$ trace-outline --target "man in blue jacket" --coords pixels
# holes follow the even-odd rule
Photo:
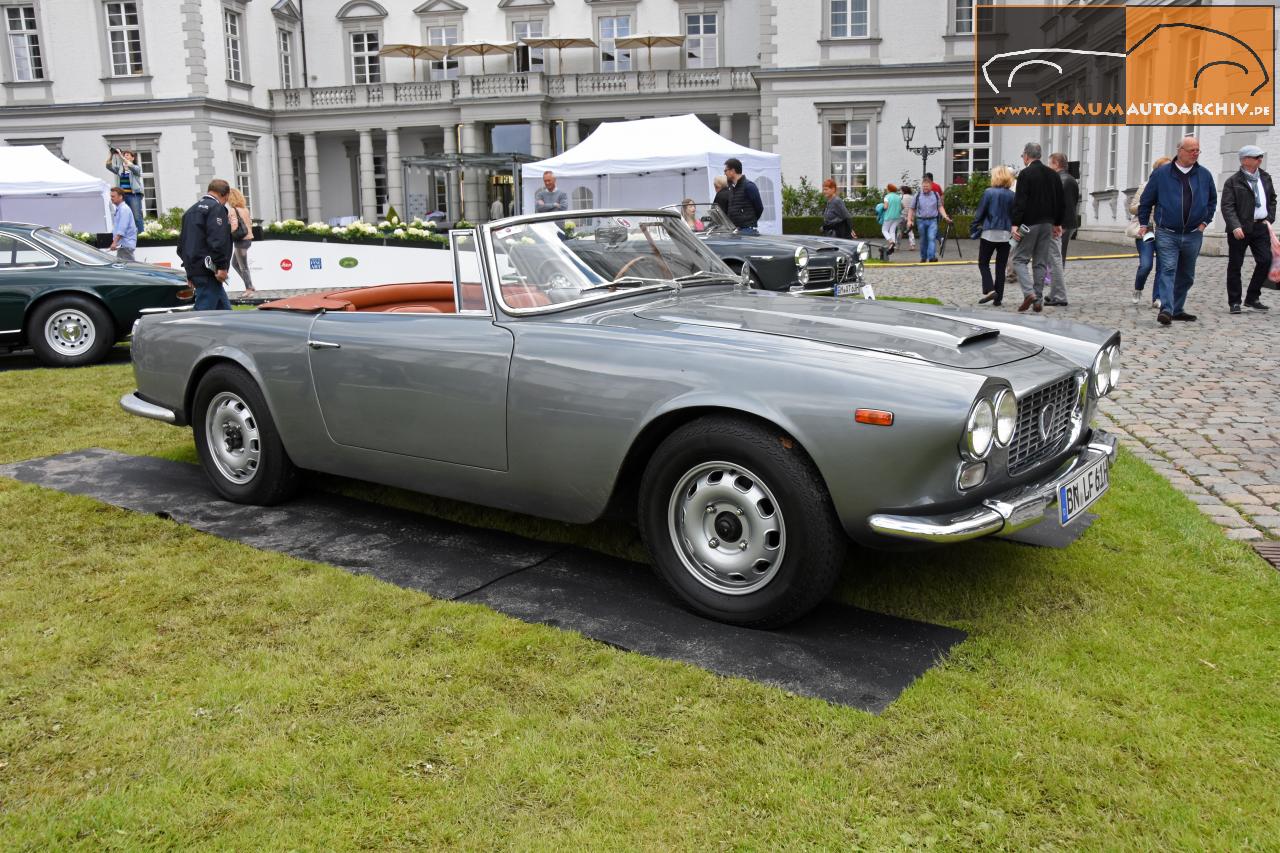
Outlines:
[[[195,310],[231,310],[224,286],[230,264],[232,245],[228,213],[225,206],[230,190],[229,183],[221,179],[213,179],[201,199],[183,214],[177,252],[189,280],[195,288]]]
[[[1217,205],[1217,192],[1213,178],[1209,171],[1197,163],[1201,147],[1195,137],[1187,136],[1182,139],[1174,160],[1153,172],[1141,197],[1137,214],[1140,237],[1145,235],[1153,208],[1158,209],[1155,237],[1158,268],[1156,291],[1161,307],[1157,319],[1160,324],[1168,325],[1173,321],[1196,321],[1196,316],[1185,312],[1185,301],[1192,284],[1205,229],[1212,221]]]

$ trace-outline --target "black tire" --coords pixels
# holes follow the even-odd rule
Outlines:
[[[299,473],[286,452],[263,395],[253,378],[239,366],[220,364],[210,369],[201,379],[195,392],[191,419],[198,455],[207,475],[220,495],[229,501],[258,505],[275,505],[294,495],[299,482]]]
[[[779,430],[734,416],[710,416],[691,422],[673,432],[656,450],[641,478],[638,526],[659,574],[693,611],[719,621],[757,629],[783,626],[810,611],[828,595],[838,579],[848,540],[835,514],[827,489],[812,460],[797,443]],[[707,549],[691,541],[690,529],[707,536]],[[686,511],[697,507],[698,516]]]
[[[29,317],[26,330],[27,338],[37,357],[44,365],[57,367],[81,366],[101,362],[114,345],[117,333],[112,317],[101,303],[89,297],[68,294],[53,297],[38,305]]]

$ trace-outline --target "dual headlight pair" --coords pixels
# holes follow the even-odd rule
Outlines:
[[[1120,372],[1120,352],[1118,344],[1113,343],[1103,348],[1095,358],[1091,371],[1094,392],[1099,398],[1108,394],[1118,383]]]
[[[1017,399],[1011,389],[1003,388],[992,399],[980,398],[971,409],[966,425],[963,445],[966,455],[973,460],[984,459],[993,446],[1005,447],[1011,442],[1017,423]]]

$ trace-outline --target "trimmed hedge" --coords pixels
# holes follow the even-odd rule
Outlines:
[[[783,217],[783,234],[821,236],[822,216]],[[881,227],[874,216],[853,216],[853,229],[861,238],[881,239]],[[971,215],[957,215],[953,217],[955,225],[955,234],[962,239],[967,239],[972,219]],[[945,223],[940,223],[940,228],[945,228]]]

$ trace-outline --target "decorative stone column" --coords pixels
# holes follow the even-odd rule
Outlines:
[[[482,219],[481,212],[483,201],[481,178],[475,169],[464,169],[462,218],[474,223]],[[467,154],[482,153],[482,146],[479,123],[467,122],[462,125],[462,153]]]
[[[290,134],[276,134],[276,139],[278,168],[277,172],[280,206],[277,212],[277,219],[287,219],[297,217],[298,202],[295,188]]]
[[[566,150],[580,143],[580,124],[578,120],[574,119],[565,119],[565,144]]]
[[[445,205],[448,216],[451,221],[461,218],[458,175],[450,175],[446,182],[446,194]],[[457,125],[447,124],[442,127],[443,135],[443,143],[442,152],[446,155],[454,155],[458,153]]]
[[[532,156],[544,159],[550,155],[547,132],[547,125],[545,121],[540,119],[530,119],[530,134],[531,138],[530,151]]]
[[[312,222],[321,221],[322,211],[319,184],[319,164],[317,138],[314,132],[303,133],[304,149],[304,190],[306,203],[307,221]]]
[[[385,144],[388,196],[388,204],[394,207],[403,219],[406,215],[405,198],[402,166],[401,162],[399,128],[385,129]]]
[[[376,204],[374,156],[372,134],[371,130],[360,130],[359,135],[359,194],[360,216],[366,222],[376,222],[377,216]]]
[[[732,140],[733,128],[733,118],[732,114],[719,114],[719,135],[727,139]]]
[[[761,124],[759,114],[754,112],[749,114],[749,147],[755,149],[759,149],[761,145]]]

